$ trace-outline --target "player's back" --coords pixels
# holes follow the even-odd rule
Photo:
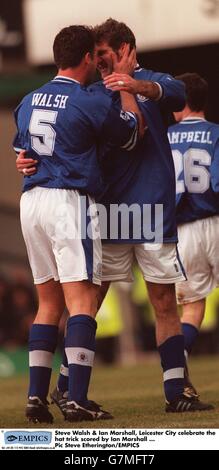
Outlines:
[[[24,191],[36,186],[52,188],[75,189],[91,194],[96,194],[103,190],[103,183],[97,157],[97,135],[111,105],[111,99],[106,96],[102,99],[100,109],[98,107],[99,97],[89,92],[77,82],[68,78],[58,76],[50,82],[26,96],[18,107],[15,113],[18,129],[18,133],[14,142],[14,147],[17,151],[21,149],[27,150],[29,156],[38,160],[37,173],[24,179]]]
[[[174,160],[176,177],[177,224],[180,224],[208,217],[219,213],[218,197],[219,187],[219,125],[210,122],[201,117],[191,117],[169,127],[168,134]]]

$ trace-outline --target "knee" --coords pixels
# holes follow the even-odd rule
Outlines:
[[[39,306],[38,311],[41,311],[50,314],[50,313],[57,316],[57,317],[61,316],[64,311],[65,307],[65,304],[62,302],[55,302],[52,300],[48,299],[39,302]]]
[[[99,300],[98,299],[98,295],[95,291],[95,290],[91,291],[91,290],[83,293],[83,295],[79,296],[73,297],[70,299],[68,299],[67,305],[70,315],[74,315],[80,313],[85,314],[85,313],[94,317],[96,317],[95,316],[97,312]]]

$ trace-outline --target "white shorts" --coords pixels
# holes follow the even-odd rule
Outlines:
[[[155,283],[166,284],[175,283],[186,279],[183,267],[178,255],[177,247],[175,243],[169,244],[155,244],[144,243],[140,244],[103,244],[103,256],[102,277],[102,281],[122,281],[133,282],[132,267],[135,258],[136,259],[145,280]]]
[[[178,246],[180,255],[187,275],[187,281],[176,285],[177,301],[180,304],[190,303],[204,298],[217,286],[219,285],[219,249],[218,245],[219,237],[219,216],[215,216],[199,220],[189,223],[184,224],[178,227],[178,232],[179,242]]]
[[[20,206],[21,212],[21,223],[23,235],[26,244],[28,256],[34,279],[34,284],[40,284],[52,279],[61,283],[88,280],[99,285],[101,284],[102,251],[97,211],[94,211],[95,205],[94,201],[88,196],[81,196],[78,191],[71,190],[36,187],[22,194]],[[86,214],[89,207],[93,216]],[[93,237],[89,237],[89,233],[93,233]]]

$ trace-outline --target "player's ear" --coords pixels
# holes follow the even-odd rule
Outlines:
[[[124,52],[127,47],[127,43],[125,42],[123,42],[119,48],[117,54],[118,52],[118,56],[120,60],[123,56]]]
[[[123,52],[125,47],[126,47],[126,44],[128,43],[124,42],[120,45],[119,50],[121,52]]]
[[[84,58],[86,64],[90,64],[91,61],[93,61],[93,57],[90,52],[87,52],[84,57]]]

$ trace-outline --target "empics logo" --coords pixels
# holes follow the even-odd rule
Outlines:
[[[12,444],[25,445],[49,445],[51,442],[52,438],[52,434],[51,432],[39,431],[35,431],[31,432],[27,431],[16,431],[12,430],[14,431],[8,431],[4,433],[4,440],[5,444]]]
[[[17,438],[17,437],[13,435],[9,435],[7,438],[8,442],[12,442],[18,439]]]

